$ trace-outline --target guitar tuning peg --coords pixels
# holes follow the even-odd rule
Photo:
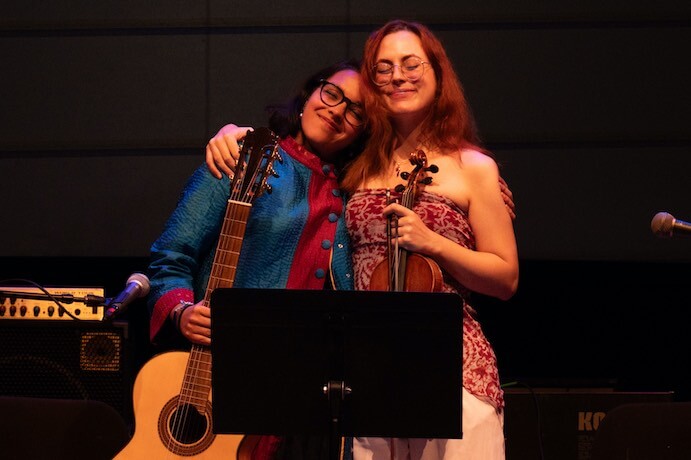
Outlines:
[[[265,186],[265,191],[269,194],[271,194],[272,193],[272,189],[271,185],[266,184],[268,185]]]
[[[426,168],[425,167],[425,171],[428,171],[432,173],[437,173],[439,169],[436,165],[433,164]]]

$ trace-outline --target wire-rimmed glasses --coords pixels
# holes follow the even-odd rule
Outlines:
[[[378,86],[383,86],[388,84],[392,81],[395,67],[398,67],[402,75],[410,82],[415,82],[422,78],[425,68],[425,64],[430,64],[416,56],[411,56],[402,61],[400,65],[384,61],[378,62],[373,68],[373,82]]]

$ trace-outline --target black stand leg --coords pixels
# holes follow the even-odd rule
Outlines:
[[[341,433],[340,426],[342,403],[346,395],[350,394],[351,389],[342,382],[329,381],[324,387],[324,392],[327,396],[329,400],[331,421],[329,444],[329,460],[339,460],[341,448]]]

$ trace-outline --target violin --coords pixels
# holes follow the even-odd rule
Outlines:
[[[410,252],[398,246],[397,241],[392,243],[393,230],[397,228],[397,216],[391,214],[387,221],[387,258],[377,265],[374,270],[370,282],[370,290],[417,292],[437,292],[441,291],[443,280],[441,269],[435,261],[418,253]],[[411,153],[410,162],[414,166],[413,171],[409,173],[405,172],[401,174],[402,179],[407,180],[407,185],[399,184],[394,191],[401,193],[401,204],[409,209],[413,209],[415,198],[420,184],[427,185],[432,182],[432,178],[428,176],[421,179],[419,177],[425,172],[437,173],[438,169],[436,165],[427,166],[426,154],[421,149],[416,152]],[[388,189],[387,191],[387,205],[391,203]]]

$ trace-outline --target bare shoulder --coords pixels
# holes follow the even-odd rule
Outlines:
[[[480,151],[473,149],[462,149],[460,153],[461,162],[466,173],[471,175],[488,176],[498,176],[498,167],[494,159],[488,155]]]

